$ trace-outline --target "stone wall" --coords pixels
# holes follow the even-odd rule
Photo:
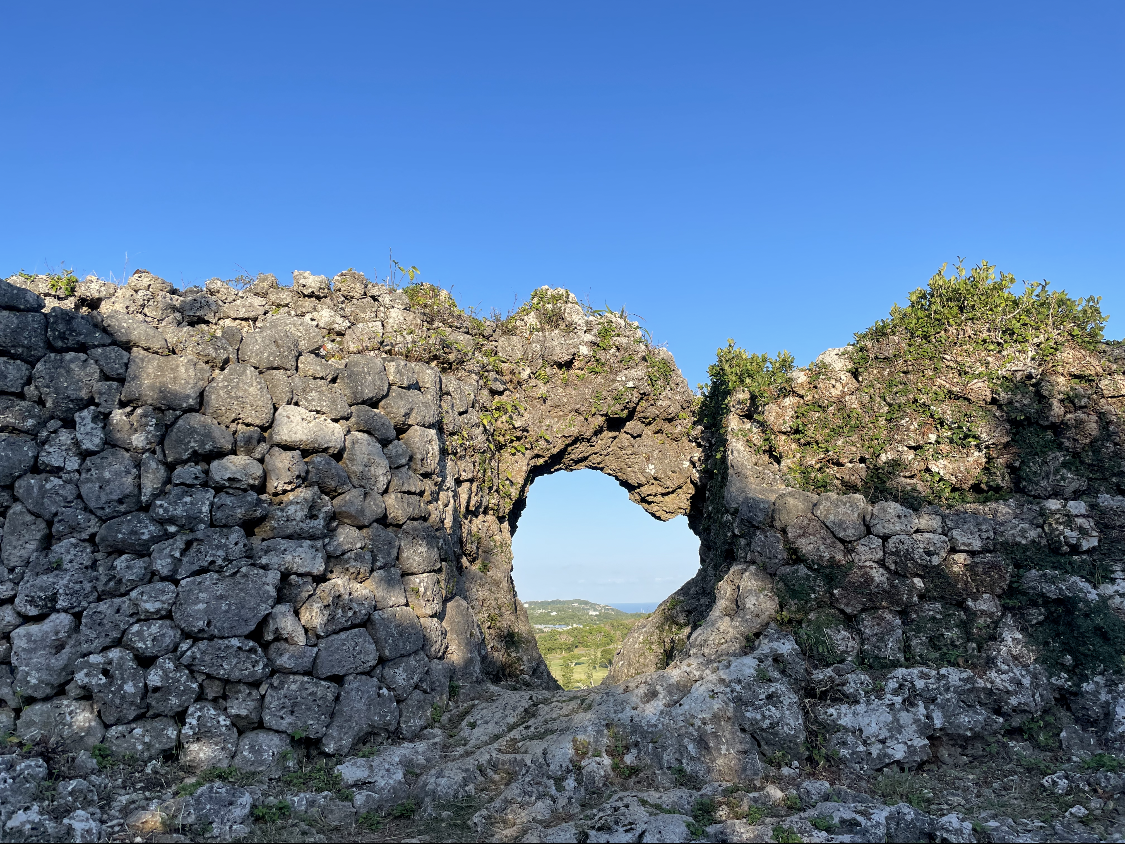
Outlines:
[[[665,519],[688,511],[698,481],[690,392],[667,353],[648,344],[634,322],[583,307],[566,291],[541,290],[509,319],[480,320],[458,310],[446,293],[427,286],[393,291],[349,270],[331,279],[297,271],[289,288],[266,275],[242,291],[216,280],[183,291],[141,269],[122,287],[90,278],[67,290],[46,277],[16,277],[0,284],[0,702],[0,732],[55,739],[74,749],[105,742],[114,753],[148,759],[178,747],[188,768],[270,765],[295,736],[316,739],[325,752],[343,754],[369,736],[415,737],[444,705],[453,686],[486,679],[553,688],[511,580],[511,536],[532,478],[556,470],[592,467],[612,475],[654,516]]]

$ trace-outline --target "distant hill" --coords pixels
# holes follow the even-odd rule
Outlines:
[[[579,599],[566,600],[536,601],[524,602],[530,623],[534,625],[596,625],[611,621],[619,621],[636,620],[644,614],[627,613],[608,605],[599,604]]]

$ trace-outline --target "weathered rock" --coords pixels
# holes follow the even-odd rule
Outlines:
[[[301,407],[332,419],[344,419],[350,416],[350,409],[340,390],[335,386],[317,378],[298,377],[292,379],[293,400]]]
[[[159,330],[137,317],[118,311],[111,311],[103,315],[104,329],[120,344],[135,349],[143,349],[160,354],[168,352],[168,342]]]
[[[231,493],[224,492],[216,496],[212,504],[212,522],[217,526],[232,526],[259,520],[265,517],[269,510],[268,501],[264,500],[253,492]]]
[[[862,636],[862,652],[869,662],[877,666],[901,664],[904,658],[902,624],[898,614],[887,610],[874,610],[861,614],[857,620]]]
[[[231,433],[205,416],[195,413],[186,413],[174,424],[164,440],[165,454],[168,462],[175,464],[191,460],[206,459],[228,454],[233,446],[233,437]]]
[[[24,505],[18,503],[11,506],[5,519],[3,538],[0,547],[0,563],[9,568],[21,568],[27,565],[37,553],[46,547],[49,535],[49,531],[46,522],[30,513]]]
[[[401,440],[410,451],[410,466],[413,472],[423,475],[432,475],[438,471],[440,460],[440,447],[436,431],[431,429],[416,426],[411,428],[402,434]]]
[[[344,429],[330,419],[296,406],[286,405],[276,410],[267,441],[272,445],[309,451],[320,451],[332,454],[340,453],[344,446]]]
[[[361,487],[371,492],[381,493],[385,490],[390,479],[390,467],[377,440],[368,434],[360,433],[352,433],[347,435],[347,448],[341,463],[351,481],[357,487]]]
[[[149,406],[142,406],[132,410],[116,409],[111,412],[107,420],[105,431],[107,440],[115,446],[136,452],[147,452],[161,443],[165,434],[165,426],[162,415]]]
[[[88,356],[97,363],[106,377],[116,380],[122,380],[126,377],[128,364],[130,357],[128,352],[116,346],[105,346],[97,348],[92,348],[87,351]]]
[[[362,628],[355,628],[321,638],[318,643],[318,651],[313,667],[314,676],[321,678],[367,673],[379,662],[379,653],[368,632]]]
[[[786,529],[786,536],[803,561],[814,569],[823,567],[844,566],[848,561],[848,555],[842,544],[822,522],[813,515],[801,515],[792,520]]]
[[[52,696],[73,677],[75,664],[79,656],[79,646],[75,635],[77,626],[73,616],[58,611],[42,622],[26,624],[12,631],[10,638],[12,647],[11,661],[16,670],[15,680],[24,695],[33,698],[47,698]]]
[[[312,597],[308,599],[300,609],[299,616],[303,625],[319,637],[324,637],[348,628],[363,624],[374,610],[374,595],[366,585],[342,578],[336,578],[319,585]]]
[[[196,530],[208,527],[210,523],[211,504],[214,497],[214,491],[210,489],[174,486],[167,494],[155,500],[150,509],[151,515],[158,521],[175,525],[186,530]]]
[[[259,682],[269,676],[269,664],[264,654],[256,643],[243,638],[233,637],[229,638],[197,642],[181,657],[181,662],[189,668],[217,678],[242,682]]]
[[[42,297],[32,291],[4,280],[0,280],[0,309],[7,311],[41,312],[44,307],[45,303]]]
[[[39,450],[35,440],[29,437],[10,433],[0,433],[0,486],[6,486],[11,484],[18,478],[30,471],[34,466]]]
[[[345,678],[333,718],[322,740],[322,746],[326,753],[341,755],[349,753],[357,744],[373,734],[390,735],[398,725],[398,708],[393,695],[376,680],[370,677],[353,675]]]
[[[28,364],[10,358],[0,357],[0,392],[20,393],[30,380],[31,368]]]
[[[383,683],[391,690],[396,700],[401,701],[405,700],[426,674],[429,667],[429,660],[421,650],[415,653],[386,662],[381,667],[379,675]]]
[[[383,362],[378,358],[366,355],[350,356],[338,380],[349,405],[361,405],[378,402],[387,394],[389,386]]]
[[[262,718],[265,727],[282,733],[291,734],[299,730],[312,739],[324,737],[331,719],[337,695],[337,686],[333,683],[297,675],[276,675],[271,680],[265,695]]]
[[[337,496],[351,489],[352,485],[347,473],[341,465],[326,455],[318,454],[310,457],[306,460],[307,470],[306,483],[311,486],[317,486],[326,495],[332,497]]]
[[[143,659],[158,657],[173,652],[184,638],[178,627],[171,620],[161,619],[139,622],[129,627],[122,636],[121,645]]]
[[[114,648],[102,653],[86,656],[75,664],[75,683],[91,693],[102,720],[108,725],[122,724],[133,720],[146,710],[144,672],[138,666],[132,653],[122,648]]]
[[[418,736],[421,731],[432,724],[433,706],[435,702],[435,696],[416,689],[399,705],[399,716],[398,735],[408,741]]]
[[[378,647],[381,660],[388,661],[410,654],[421,649],[424,639],[417,615],[408,607],[394,607],[372,613],[366,628]]]
[[[441,577],[437,574],[407,575],[403,577],[403,584],[409,605],[416,615],[423,617],[433,617],[439,614],[443,605],[445,597],[444,588]]]
[[[360,527],[366,527],[384,516],[387,511],[381,495],[361,489],[354,488],[333,499],[332,504],[337,520],[345,524]]]
[[[105,743],[116,758],[131,758],[144,762],[159,758],[176,747],[179,737],[179,728],[169,716],[143,719],[132,723],[113,726],[106,732]]]
[[[917,521],[914,512],[900,504],[885,501],[872,505],[869,526],[872,534],[881,537],[912,534],[916,528]]]
[[[430,427],[437,423],[441,406],[419,391],[402,389],[398,387],[390,387],[388,394],[379,404],[379,410],[389,418],[397,431],[405,431],[414,426]]]
[[[352,412],[348,425],[349,429],[354,432],[363,432],[369,434],[377,439],[381,445],[387,446],[396,440],[396,433],[394,425],[386,415],[380,411],[361,405],[351,407]]]
[[[384,569],[373,571],[365,584],[370,589],[374,596],[375,608],[379,610],[404,606],[408,603],[402,579],[402,571],[396,567]]]
[[[119,643],[123,634],[136,620],[137,612],[133,603],[127,598],[115,598],[90,605],[84,612],[78,634],[79,653],[83,655],[100,652]]]
[[[37,616],[56,611],[69,612],[82,612],[98,598],[92,549],[88,544],[75,539],[67,539],[32,559],[20,584],[15,603],[16,609],[25,616]]]
[[[104,519],[112,519],[140,508],[140,478],[137,466],[127,452],[116,448],[112,448],[87,458],[83,465],[78,487],[85,502],[95,514]]]
[[[296,367],[298,352],[297,340],[279,327],[267,327],[250,333],[243,338],[239,350],[239,361],[244,364],[249,364],[257,369],[278,369],[293,371]]]
[[[129,554],[124,554],[119,556],[106,557],[99,561],[97,575],[97,591],[104,596],[119,596],[127,594],[137,587],[146,583],[151,575],[151,558]]]
[[[281,496],[269,510],[265,521],[255,529],[255,534],[263,539],[278,538],[309,539],[323,538],[327,533],[327,527],[334,514],[330,500],[314,488],[304,488]]]
[[[199,702],[189,706],[180,734],[182,749],[180,756],[181,764],[189,770],[198,772],[210,768],[223,768],[229,766],[238,746],[238,733],[228,717],[215,704]]]
[[[9,357],[31,364],[37,363],[48,351],[46,332],[46,317],[41,313],[20,313],[0,309],[0,352]]]
[[[175,715],[187,709],[198,697],[200,688],[189,671],[180,665],[170,656],[159,657],[147,673],[145,679],[148,690],[148,711],[150,715]]]
[[[269,539],[261,543],[259,563],[261,567],[287,574],[297,574],[320,575],[325,572],[326,556],[322,540]]]
[[[178,595],[172,613],[177,625],[189,635],[198,638],[224,638],[248,636],[274,604],[280,577],[277,573],[246,567],[231,575],[211,573],[185,579],[180,584]]]
[[[266,383],[253,367],[240,364],[235,364],[228,367],[207,386],[204,394],[203,413],[222,425],[228,426],[238,422],[261,428],[267,427],[273,419],[274,404]]]
[[[288,766],[287,761],[291,751],[291,741],[288,735],[265,729],[260,729],[245,733],[240,738],[238,748],[232,763],[238,770],[247,773],[259,773],[271,778],[280,776]]]
[[[161,356],[135,350],[131,356],[124,386],[121,395],[121,401],[135,405],[147,405],[158,408],[186,411],[196,411],[200,405],[200,394],[210,379],[210,368],[192,356],[184,355]]]
[[[294,674],[308,674],[312,672],[314,662],[318,651],[317,647],[279,642],[272,642],[268,649],[268,656],[271,666],[275,672]]]
[[[112,338],[96,326],[89,316],[58,307],[52,307],[47,316],[47,339],[54,348],[66,351],[83,350],[92,346],[105,346],[112,343]]]
[[[53,520],[60,510],[73,506],[78,498],[78,489],[75,485],[67,483],[54,475],[29,474],[16,479],[13,490],[16,496],[30,512],[45,519]]]
[[[47,354],[36,364],[32,376],[33,383],[43,399],[47,414],[53,418],[67,420],[72,419],[74,414],[95,400],[95,387],[101,380],[101,372],[96,363],[83,354],[70,352],[60,354]]]
[[[105,737],[105,729],[92,702],[59,698],[31,704],[22,709],[16,731],[17,736],[26,741],[34,741],[41,738],[72,752],[92,750]]]
[[[299,451],[289,451],[273,447],[266,453],[264,460],[264,468],[266,476],[266,492],[271,495],[280,495],[292,491],[301,485],[307,472],[307,467],[303,460]]]
[[[209,469],[209,480],[211,485],[216,488],[232,488],[242,490],[250,490],[260,488],[264,475],[264,470],[262,464],[250,457],[234,455],[211,462]]]

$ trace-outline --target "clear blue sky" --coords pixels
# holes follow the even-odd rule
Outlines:
[[[597,305],[627,306],[672,350],[693,386],[728,336],[754,351],[791,350],[802,364],[876,320],[945,261],[987,259],[1022,278],[1046,278],[1074,294],[1102,294],[1112,337],[1120,337],[1125,299],[1125,3],[1082,3],[381,3],[8,4],[0,17],[5,46],[0,82],[0,274],[66,262],[81,273],[120,274],[125,257],[180,285],[249,272],[382,270],[388,247],[466,304],[505,309],[540,284],[565,285]]]

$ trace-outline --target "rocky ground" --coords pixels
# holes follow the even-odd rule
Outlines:
[[[981,742],[942,740],[940,728],[930,735],[933,758],[907,772],[895,767],[863,771],[834,752],[813,752],[805,763],[790,762],[784,747],[817,747],[816,729],[792,688],[806,667],[791,637],[771,628],[750,655],[713,663],[693,657],[620,686],[561,692],[513,690],[491,685],[465,686],[414,742],[362,745],[345,758],[323,756],[297,736],[290,751],[237,752],[231,765],[193,774],[174,753],[146,764],[114,759],[102,745],[75,754],[12,739],[0,757],[0,813],[5,841],[409,840],[448,841],[1125,841],[1125,765],[1119,757],[1074,750],[1072,737],[1082,731],[1059,712],[1040,719],[1030,727]],[[901,669],[880,675],[847,665],[830,670],[836,676],[889,687],[924,669]],[[908,742],[911,727],[899,725],[898,738]],[[768,762],[763,767],[752,747],[760,747]],[[888,703],[884,715],[904,711]]]

